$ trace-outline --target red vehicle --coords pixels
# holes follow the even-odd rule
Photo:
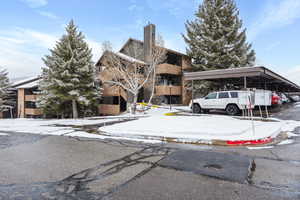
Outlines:
[[[273,91],[272,98],[272,103],[271,101],[272,105],[277,105],[281,104],[281,99],[279,95],[278,95],[274,92]]]

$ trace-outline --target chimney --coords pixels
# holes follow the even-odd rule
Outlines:
[[[153,49],[153,47],[155,44],[155,30],[156,28],[154,24],[150,24],[144,27],[144,60],[145,62],[149,62],[151,61],[151,57]]]

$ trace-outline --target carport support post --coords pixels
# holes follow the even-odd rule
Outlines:
[[[244,87],[246,90],[247,86],[247,77],[245,75],[244,80]]]
[[[194,115],[194,80],[192,80],[192,112]]]
[[[267,105],[265,105],[266,117],[269,118],[269,115]],[[265,79],[264,82],[264,84],[265,94],[267,89],[267,84]],[[272,94],[271,97],[272,99]]]

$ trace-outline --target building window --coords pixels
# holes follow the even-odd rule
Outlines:
[[[182,66],[182,56],[172,53],[168,52],[170,53],[167,53],[167,58],[166,63],[175,65],[180,66]]]
[[[25,103],[25,108],[36,109],[37,107],[35,102],[27,101]]]
[[[119,105],[119,97],[117,96],[111,96],[107,97],[103,97],[100,102],[101,104],[114,105]]]

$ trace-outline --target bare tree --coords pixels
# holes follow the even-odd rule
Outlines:
[[[131,94],[132,94],[133,98],[131,109],[132,114],[136,114],[136,108],[138,97],[139,92],[143,87],[149,79],[150,75],[152,74],[154,65],[149,65],[146,63],[135,58],[141,58],[143,52],[139,48],[137,45],[132,45],[130,48],[131,56],[127,56],[127,55],[117,52],[108,51],[104,52],[104,57],[103,61],[104,69],[111,77],[111,80],[105,81],[106,83],[119,86]]]
[[[156,83],[156,70],[157,66],[166,60],[166,50],[164,47],[164,41],[163,37],[159,34],[157,36],[155,47],[154,45],[153,49],[150,62],[150,68],[154,69],[153,70],[152,76],[151,78],[152,84],[152,88],[151,95],[148,102],[149,104],[152,103],[152,100],[154,96],[155,87]]]

